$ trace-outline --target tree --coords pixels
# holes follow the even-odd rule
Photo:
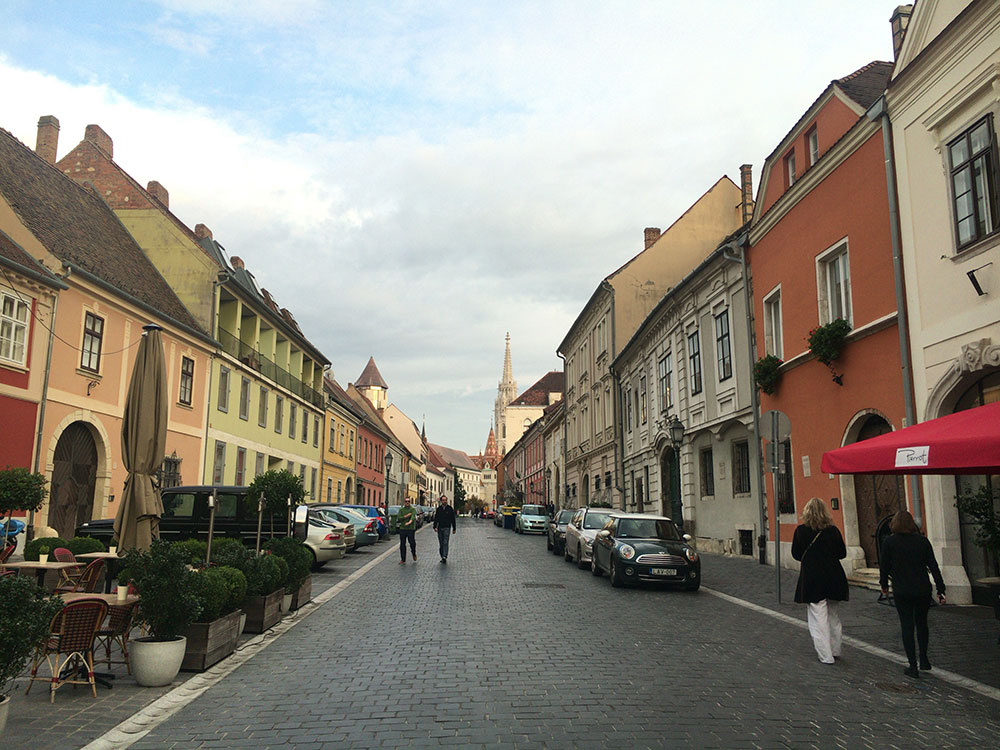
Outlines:
[[[454,506],[456,512],[461,513],[465,512],[466,500],[466,493],[460,476],[456,473],[455,481]]]
[[[273,518],[274,514],[284,515],[287,519],[289,512],[288,502],[291,497],[291,507],[294,508],[304,501],[305,493],[302,478],[286,470],[271,470],[257,476],[250,484],[247,491],[249,497],[253,502],[263,495],[264,499],[264,508],[271,516],[271,528],[273,534]],[[289,535],[291,532],[291,524],[289,524]]]
[[[0,472],[0,519],[11,514],[15,511],[36,511],[40,509],[46,493],[46,481],[44,475],[30,472],[26,467],[8,467]],[[6,545],[7,525],[5,525],[3,536],[0,540],[0,550]]]

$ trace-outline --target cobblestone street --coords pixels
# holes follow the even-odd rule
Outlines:
[[[447,566],[438,563],[432,531],[418,532],[419,563],[400,566],[391,554],[251,660],[132,745],[136,748],[253,747],[506,747],[510,748],[631,747],[762,748],[785,747],[997,747],[1000,741],[995,699],[929,675],[916,682],[903,677],[899,663],[847,644],[842,660],[830,668],[817,662],[805,629],[712,593],[719,591],[802,620],[804,612],[796,605],[773,606],[773,570],[743,559],[704,558],[704,589],[698,594],[656,590],[619,590],[547,552],[542,538],[513,535],[485,521],[463,519]],[[931,656],[940,669],[958,672],[962,655],[945,646],[952,630],[973,633],[965,641],[989,649],[974,660],[987,663],[979,679],[996,673],[996,622],[933,611]],[[852,601],[845,614],[845,635],[897,653],[895,612],[875,602],[875,593],[852,588]]]

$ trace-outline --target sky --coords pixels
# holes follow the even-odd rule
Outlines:
[[[389,399],[426,430],[429,441],[475,454],[484,449],[503,365],[505,334],[510,333],[514,376],[521,393],[550,370],[562,369],[555,350],[602,279],[642,250],[644,227],[666,228],[724,174],[738,184],[740,164],[753,164],[755,190],[763,161],[830,81],[892,54],[889,18],[898,0],[591,1],[164,0],[145,2],[6,0],[0,51],[0,125],[33,149],[38,117],[52,114],[60,120],[59,159],[82,139],[86,124],[97,123],[113,138],[115,161],[143,185],[155,179],[169,191],[171,211],[190,227],[204,222],[230,254],[239,256],[328,359],[342,387],[358,378],[371,355],[389,386]]]

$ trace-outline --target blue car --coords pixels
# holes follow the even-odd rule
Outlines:
[[[386,519],[376,506],[355,504],[343,504],[343,507],[352,508],[360,511],[368,517],[376,519],[378,525],[379,539],[386,539],[389,535],[389,527]]]

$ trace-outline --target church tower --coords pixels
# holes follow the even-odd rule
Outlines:
[[[372,357],[370,357],[365,369],[354,384],[358,391],[368,399],[377,411],[381,412],[387,405],[387,393],[388,387],[381,375]]]
[[[507,449],[506,438],[506,408],[517,396],[517,385],[512,374],[509,331],[506,336],[506,345],[502,379],[498,385],[498,393],[495,403],[494,423],[497,427],[498,433],[496,437],[498,451],[501,456],[505,454]]]
[[[482,455],[483,463],[484,468],[496,469],[501,458],[495,437],[494,429],[491,427],[488,437],[486,447]]]

